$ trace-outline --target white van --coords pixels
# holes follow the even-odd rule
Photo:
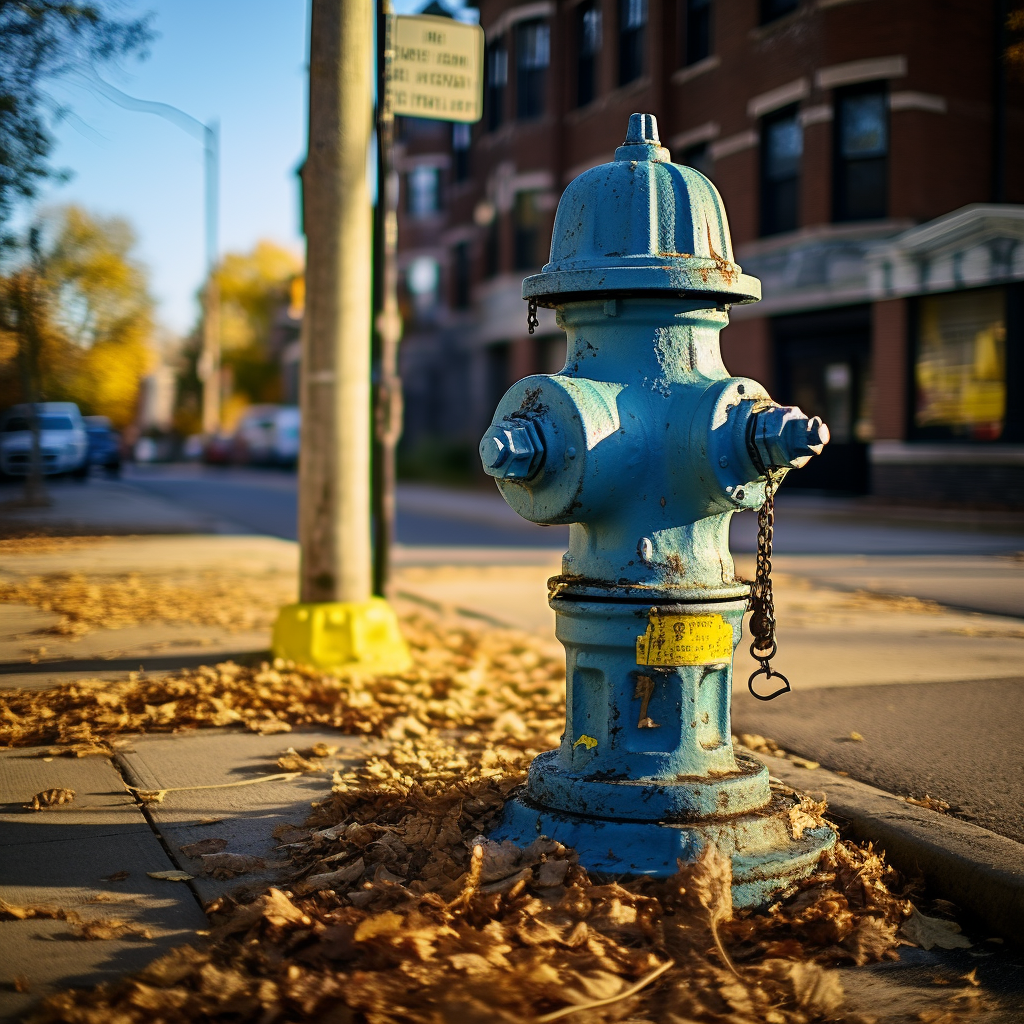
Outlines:
[[[292,466],[296,464],[299,451],[300,409],[293,406],[259,405],[246,410],[236,427],[233,446],[235,461],[253,465]]]
[[[88,439],[83,419],[77,404],[61,402],[44,402],[35,404],[35,411],[39,421],[42,470],[45,475],[73,473],[84,477],[88,472]],[[32,406],[25,404],[12,407],[5,415],[0,426],[0,468],[6,475],[25,476],[30,472],[32,440],[30,417]]]

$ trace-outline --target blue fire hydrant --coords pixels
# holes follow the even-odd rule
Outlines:
[[[671,163],[652,115],[634,114],[613,162],[589,170],[571,182],[558,204],[549,263],[522,285],[533,319],[535,304],[552,306],[568,338],[567,364],[558,374],[528,376],[508,390],[479,446],[483,465],[513,510],[534,523],[571,525],[562,574],[550,580],[550,602],[567,659],[567,721],[560,748],[535,758],[524,790],[508,804],[494,837],[526,844],[543,834],[576,848],[585,868],[609,875],[669,875],[711,843],[732,859],[735,905],[754,906],[813,869],[821,853],[835,841],[831,828],[790,829],[791,799],[773,796],[764,764],[734,751],[731,739],[732,662],[751,588],[735,575],[727,538],[733,512],[763,506],[767,480],[806,463],[829,440],[826,426],[795,408],[777,406],[758,382],[729,376],[720,356],[719,332],[727,325],[729,304],[758,301],[761,285],[735,265],[723,201],[709,180],[691,168]]]

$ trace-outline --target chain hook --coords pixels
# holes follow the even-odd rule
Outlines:
[[[533,335],[539,323],[537,312],[538,307],[536,299],[530,298],[528,301],[528,314],[527,321],[529,334]]]
[[[749,607],[751,611],[750,627],[753,638],[750,648],[751,656],[761,665],[748,679],[748,689],[752,696],[761,701],[768,701],[792,689],[788,679],[771,668],[771,660],[777,652],[776,627],[771,576],[771,566],[774,522],[774,493],[784,474],[779,472],[766,469],[765,501],[758,513],[758,530],[755,578],[751,588]],[[768,695],[759,694],[754,688],[754,680],[762,674],[768,679],[775,677],[781,680],[784,685]]]

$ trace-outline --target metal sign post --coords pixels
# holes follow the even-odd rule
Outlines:
[[[378,170],[378,205],[375,229],[376,316],[375,321],[373,496],[372,505],[375,533],[373,584],[374,594],[387,597],[394,530],[395,504],[396,449],[402,427],[402,390],[398,367],[398,347],[403,328],[397,301],[398,177],[393,164],[394,115],[471,123],[482,118],[482,84],[484,37],[481,27],[431,15],[393,16],[389,0],[380,0],[377,19],[378,101],[377,112]]]

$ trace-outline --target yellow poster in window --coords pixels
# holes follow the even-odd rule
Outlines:
[[[636,659],[637,665],[665,667],[703,665],[730,661],[733,653],[733,629],[722,615],[714,614],[700,615],[652,614],[649,618],[646,633],[637,638]]]

